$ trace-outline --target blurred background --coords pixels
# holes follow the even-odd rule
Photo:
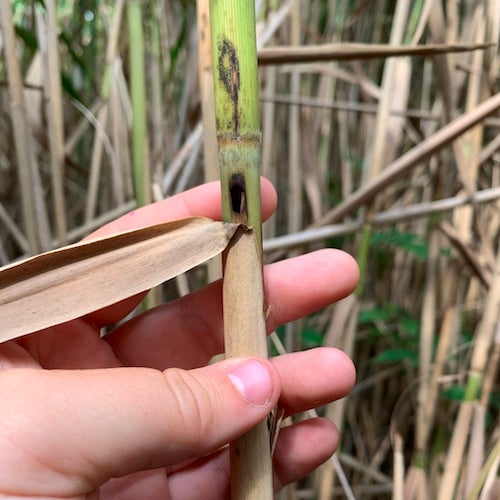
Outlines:
[[[262,173],[275,183],[280,198],[277,213],[264,227],[266,263],[322,247],[344,248],[358,260],[362,278],[354,295],[308,318],[283,327],[272,335],[272,354],[330,344],[344,350],[355,360],[359,380],[351,396],[317,412],[334,420],[343,434],[338,453],[314,474],[280,493],[282,499],[497,498],[500,494],[499,360],[500,356],[500,112],[500,3],[496,0],[314,0],[264,0],[256,2],[262,134]],[[101,225],[139,206],[174,194],[218,176],[210,49],[208,0],[33,0],[0,2],[0,265],[78,240]],[[153,291],[147,306],[187,293],[220,275],[220,266],[212,262]]]

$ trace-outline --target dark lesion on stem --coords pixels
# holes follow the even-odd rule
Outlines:
[[[232,102],[233,108],[232,126],[234,134],[239,134],[239,101],[240,79],[240,71],[238,55],[236,48],[232,42],[224,37],[218,44],[218,61],[217,65],[219,78],[221,81]]]

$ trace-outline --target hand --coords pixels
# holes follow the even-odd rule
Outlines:
[[[347,394],[354,382],[354,366],[342,352],[332,348],[323,348],[266,359],[231,359],[206,366],[213,355],[222,351],[221,283],[215,283],[180,299],[157,307],[117,327],[112,333],[101,339],[100,329],[125,317],[143,298],[133,297],[88,316],[0,345],[0,498],[137,499],[194,498],[219,499],[228,497],[229,471],[227,450],[222,447],[264,418],[277,403],[289,414],[325,404]],[[334,250],[324,250],[265,267],[266,298],[271,307],[267,322],[268,330],[317,310],[349,294],[355,286],[358,275],[356,264],[347,254]],[[339,440],[335,427],[325,419],[309,419],[281,430],[274,458],[275,489],[308,474],[333,453]],[[220,218],[219,185],[213,182],[133,212],[98,230],[93,237],[194,215]],[[267,218],[275,208],[276,196],[269,182],[262,181],[263,215]]]

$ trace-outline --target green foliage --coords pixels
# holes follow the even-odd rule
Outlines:
[[[373,362],[377,364],[391,364],[405,361],[409,361],[412,366],[417,366],[418,362],[418,356],[416,352],[411,349],[397,348],[390,348],[384,350],[378,355],[373,358]]]
[[[497,411],[500,411],[500,391],[496,392],[494,392],[490,397],[490,403],[491,407]]]
[[[441,396],[444,400],[451,401],[460,402],[464,400],[465,390],[463,386],[457,385],[452,385],[441,391]]]
[[[377,347],[377,351],[372,360],[374,364],[391,364],[403,362],[407,362],[412,366],[418,366],[418,355],[419,343],[420,323],[406,312],[402,309],[392,304],[389,304],[382,307],[375,307],[371,309],[367,309],[360,312],[358,318],[360,326],[368,329],[368,341]]]
[[[15,28],[16,35],[24,42],[25,46],[35,51],[38,47],[38,45],[35,33],[21,25],[16,25]]]
[[[300,332],[300,339],[301,345],[303,349],[309,349],[319,347],[323,345],[323,341],[324,337],[322,333],[317,329],[310,325],[306,325]],[[281,342],[284,343],[285,341],[285,327],[286,326],[282,325],[277,328],[276,332]],[[275,356],[279,354],[273,343],[271,341],[269,351],[271,356]]]
[[[466,390],[464,386],[456,384],[452,384],[440,392],[440,398],[444,401],[452,403],[460,403],[466,400]],[[486,410],[486,419],[485,423],[487,428],[494,426],[498,418],[498,414],[500,410],[500,392],[497,391],[492,393],[489,398]]]
[[[397,307],[390,304],[384,307],[376,307],[360,311],[358,318],[359,324],[361,325],[369,323],[373,323],[376,321],[386,321],[394,315],[394,311],[397,310]]]
[[[71,33],[66,30],[61,30],[59,36],[59,40],[62,50],[69,56],[65,61],[65,68],[61,68],[61,81],[64,92],[70,97],[78,100],[83,101],[81,94],[75,84],[75,79],[73,75],[77,73],[84,80],[85,84],[89,83],[89,77],[95,69],[90,70],[87,66],[84,59],[80,54],[84,53],[85,48],[77,45]],[[18,8],[18,15],[19,21],[14,27],[16,35],[22,43],[23,49],[23,59],[25,66],[31,62],[33,56],[38,49],[38,42],[35,30],[33,26],[28,26],[24,17],[26,14],[26,7],[24,2],[19,2],[23,6]],[[43,6],[42,2],[35,2],[38,3]]]
[[[170,56],[170,62],[169,75],[171,78],[174,74],[181,50],[185,47],[187,40],[188,18],[184,10],[180,11],[181,28],[174,44],[169,50]]]
[[[307,349],[321,346],[323,341],[323,335],[319,331],[311,327],[307,327],[302,330],[301,335],[301,341],[303,346]]]
[[[391,229],[385,230],[377,231],[372,234],[371,243],[375,249],[383,249],[398,248],[415,256],[418,260],[425,261],[428,256],[428,243],[421,237],[413,233],[400,231],[393,227],[389,228]]]

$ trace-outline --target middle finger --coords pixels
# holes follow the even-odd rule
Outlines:
[[[205,365],[213,355],[223,351],[223,329],[221,285],[219,281],[179,299],[151,310],[120,326],[105,338],[114,350],[119,359],[129,366],[145,366],[162,370],[173,366],[188,369]],[[337,250],[323,250],[266,266],[264,273],[266,300],[269,305],[269,316],[267,320],[267,331],[272,331],[279,325],[311,313],[348,295],[355,287],[358,273],[355,262],[349,255]]]

